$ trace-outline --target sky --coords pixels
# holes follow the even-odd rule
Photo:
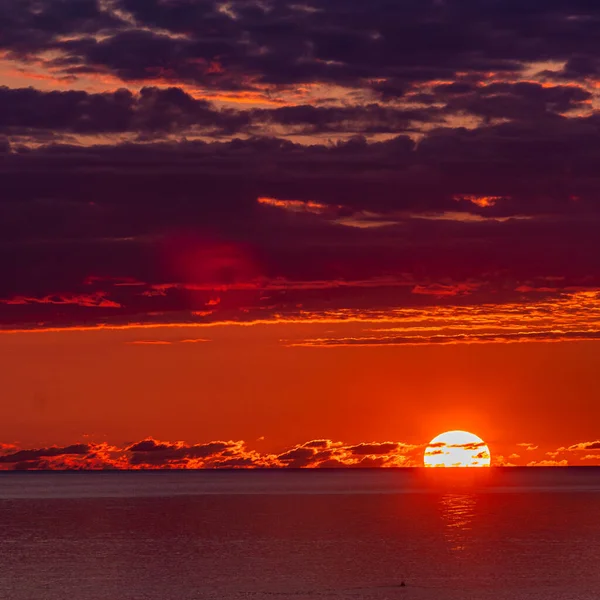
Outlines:
[[[600,358],[600,114],[600,46],[597,41],[600,13],[597,0],[298,0],[0,0],[0,469],[420,466],[427,443],[443,430],[471,430],[489,445],[492,465],[541,466],[600,465],[598,362]]]

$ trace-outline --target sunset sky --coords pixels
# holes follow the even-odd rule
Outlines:
[[[492,465],[600,465],[600,113],[600,7],[597,0],[233,0],[0,0],[0,468],[421,466],[426,444],[442,431],[460,429],[477,433],[490,447]]]

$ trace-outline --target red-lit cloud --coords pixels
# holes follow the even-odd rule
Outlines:
[[[277,454],[262,453],[249,449],[244,441],[214,441],[202,444],[187,444],[183,442],[166,442],[148,438],[136,443],[121,447],[90,443],[59,447],[31,449],[4,448],[0,457],[0,468],[9,469],[207,469],[220,468],[299,468],[338,467],[373,467],[418,466],[420,460],[421,446],[391,442],[347,445],[329,440],[315,440],[304,443]]]
[[[399,345],[480,343],[547,342],[593,340],[600,338],[597,316],[600,306],[597,292],[582,292],[562,295],[550,300],[541,300],[532,304],[507,303],[500,305],[487,304],[442,306],[391,310],[384,314],[364,312],[355,316],[358,320],[362,319],[378,326],[364,327],[362,336],[316,338],[289,342],[289,346],[320,347],[382,346]]]
[[[154,339],[135,340],[131,340],[124,343],[131,345],[147,345],[151,346],[156,345],[160,346],[178,344],[185,344],[206,343],[211,341],[209,339],[201,338],[183,338],[185,339],[167,340]]]
[[[452,198],[457,201],[464,201],[469,202],[481,208],[485,208],[492,207],[499,201],[503,200],[503,197],[499,196],[480,196],[472,195],[466,194],[468,195],[456,195]]]
[[[335,210],[337,208],[342,208],[319,203],[318,202],[297,200],[280,200],[275,198],[263,197],[259,197],[257,201],[261,205],[277,208],[291,212],[304,212],[308,213],[321,214]]]
[[[66,294],[48,295],[40,298],[32,297],[16,296],[6,299],[0,299],[0,304],[13,305],[43,304],[58,305],[74,305],[83,307],[106,308],[121,308],[121,305],[107,298],[103,292],[98,292],[93,294],[82,294],[76,295]]]
[[[398,442],[367,442],[351,444],[326,439],[312,440],[292,447],[278,453],[265,453],[252,449],[243,441],[212,441],[204,443],[190,444],[180,441],[172,442],[159,440],[149,437],[138,442],[120,446],[110,445],[106,443],[77,443],[62,447],[57,446],[28,449],[22,449],[15,445],[4,445],[0,452],[0,470],[19,470],[54,469],[60,470],[135,469],[208,469],[231,468],[334,468],[414,467],[423,465],[423,453],[428,444],[409,444]],[[581,455],[568,458],[542,458],[524,461],[514,452],[508,459],[492,451],[492,466],[565,466],[579,464],[600,463],[600,455]],[[479,445],[450,445],[475,450]],[[443,450],[428,450],[430,456]],[[481,454],[484,459],[488,456],[486,452]]]

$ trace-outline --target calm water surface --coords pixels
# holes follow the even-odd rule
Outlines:
[[[9,473],[0,474],[0,598],[10,600],[120,600],[361,599],[468,600],[507,599],[598,600],[600,596],[600,469],[498,469],[445,471],[403,470],[267,472]]]

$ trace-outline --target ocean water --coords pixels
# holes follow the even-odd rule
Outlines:
[[[44,473],[0,473],[0,598],[10,600],[278,600],[328,599],[501,600],[598,600],[600,596],[600,469],[592,468],[510,469],[273,471]]]

